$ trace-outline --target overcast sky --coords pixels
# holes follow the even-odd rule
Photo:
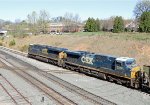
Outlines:
[[[44,10],[48,11],[51,17],[62,16],[67,12],[69,12],[75,14],[79,14],[82,20],[88,19],[86,18],[91,17],[103,19],[108,18],[111,16],[121,16],[125,18],[126,19],[130,18],[134,18],[133,10],[138,0],[0,0],[0,19],[9,20],[14,21],[15,19],[19,19],[23,20],[26,19],[27,15],[33,11],[39,12],[40,10]]]

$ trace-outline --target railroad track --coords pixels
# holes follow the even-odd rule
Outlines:
[[[24,71],[19,70],[15,70],[16,74],[20,75],[20,77],[22,77],[26,80],[28,81],[39,89],[41,90],[50,97],[54,99],[55,101],[61,105],[76,105],[76,103],[75,103],[66,97],[60,94],[53,89],[51,88],[47,85],[37,79],[26,72]]]
[[[57,77],[49,73],[42,71],[36,67],[30,64],[28,64],[28,66],[32,66],[32,68],[36,68],[32,70],[36,70],[36,71],[38,74],[43,76],[49,80],[55,83],[68,90],[74,93],[79,95],[88,101],[89,101],[95,104],[100,105],[116,105],[116,103],[114,103],[101,97],[91,93],[87,91],[72,84]],[[19,53],[21,52],[17,53],[16,51],[14,52],[12,51],[14,50],[8,50],[8,49],[6,50],[12,52],[16,54],[18,54],[23,55],[21,54]],[[24,54],[23,56],[28,56]]]
[[[24,71],[23,70],[16,67],[15,66],[15,65],[9,62],[9,63],[15,67],[15,69],[13,68],[11,68],[7,66],[6,68],[7,68],[22,78],[31,84],[36,87],[43,92],[51,99],[55,100],[56,103],[60,105],[77,105],[77,104],[66,97],[60,94],[56,91],[50,87],[46,84],[42,82],[36,78]],[[18,105],[20,105],[19,103]]]
[[[2,88],[4,90],[14,103],[16,105],[32,105],[30,101],[29,103],[29,100],[20,93],[7,79],[2,75],[0,75],[0,85]]]
[[[49,80],[56,83],[57,85],[58,83],[61,87],[65,88],[70,91],[81,96],[87,100],[93,102],[94,104],[103,105],[116,105],[116,104],[101,97],[87,91],[68,82],[61,79],[49,73],[42,71],[38,70],[37,74],[38,72],[38,74],[43,76]]]
[[[18,54],[22,56],[27,56],[27,53],[26,53],[19,51],[11,49],[1,46],[0,47],[0,48],[6,51],[12,52],[13,53]]]

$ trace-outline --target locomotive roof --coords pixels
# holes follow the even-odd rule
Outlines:
[[[32,46],[36,46],[43,47],[47,47],[47,45],[43,45],[37,44],[29,44]]]
[[[118,58],[115,56],[103,54],[91,53],[88,54],[92,55],[96,57],[101,56],[107,57]]]
[[[81,55],[85,53],[84,51],[75,51],[67,50],[65,51],[67,54],[80,55]]]
[[[120,61],[125,61],[130,60],[134,60],[134,58],[124,57],[119,57],[115,60]]]
[[[69,49],[64,48],[54,47],[46,45],[34,44],[29,44],[33,46],[45,47],[51,50],[56,51],[64,51]]]
[[[48,46],[47,48],[51,50],[60,51],[64,51],[69,49],[64,48],[61,48]]]
[[[77,51],[75,52],[85,53],[86,54],[91,52],[85,51]]]

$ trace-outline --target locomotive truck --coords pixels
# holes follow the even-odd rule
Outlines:
[[[150,90],[150,66],[143,66],[143,69],[136,64],[136,60],[134,58],[124,57],[118,57],[109,55],[99,54],[89,52],[85,51],[72,51],[68,49],[64,48],[60,48],[51,46],[35,44],[30,44],[28,50],[28,57],[34,58],[40,60],[51,63],[52,64],[58,65],[58,66],[69,69],[90,75],[93,75],[97,77],[102,79],[116,82],[120,84],[123,84],[127,86],[139,89]]]

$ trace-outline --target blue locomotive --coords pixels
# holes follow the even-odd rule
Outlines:
[[[72,51],[65,48],[61,48],[44,45],[32,44],[34,45],[30,45],[28,51],[28,56],[34,58],[48,62],[62,67],[87,74],[96,76],[103,79],[111,81],[114,81],[121,84],[125,84],[128,86],[134,87],[135,88],[150,87],[150,80],[149,80],[150,72],[148,72],[149,74],[146,74],[146,72],[142,71],[140,67],[138,65],[137,67],[136,61],[134,58],[124,57],[117,57],[109,55],[99,54],[89,52],[85,51]]]

